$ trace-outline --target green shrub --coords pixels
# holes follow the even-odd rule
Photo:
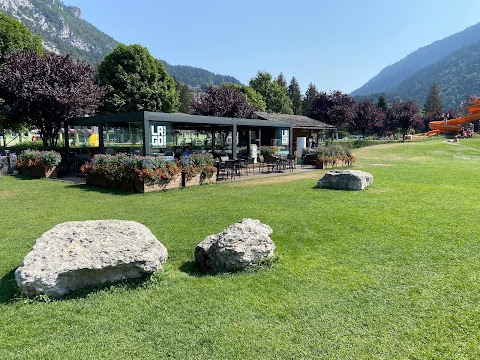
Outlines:
[[[53,151],[44,151],[32,150],[28,149],[21,152],[18,157],[18,165],[20,166],[33,167],[42,165],[48,168],[59,165],[62,159],[60,153]]]

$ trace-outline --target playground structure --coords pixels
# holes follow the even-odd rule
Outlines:
[[[433,121],[429,123],[429,127],[431,130],[424,135],[429,136],[439,133],[449,133],[458,134],[462,128],[461,124],[467,123],[475,121],[480,120],[480,98],[475,97],[471,97],[467,105],[468,114],[455,119]]]

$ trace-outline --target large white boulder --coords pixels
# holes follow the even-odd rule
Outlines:
[[[317,188],[324,188],[342,190],[362,190],[369,186],[373,183],[373,175],[367,172],[362,171],[358,170],[332,170],[324,175],[324,177],[317,182]]]
[[[212,272],[232,272],[239,271],[252,266],[258,265],[274,255],[275,246],[270,237],[272,230],[269,226],[261,223],[260,221],[252,219],[244,219],[230,226],[218,234],[208,236],[199,244],[195,247],[195,259],[198,267],[201,271]]]
[[[39,237],[32,250],[25,258],[22,264],[15,272],[16,281],[22,293],[28,295],[45,294],[52,297],[60,297],[78,289],[95,287],[102,284],[118,282],[123,279],[139,278],[144,274],[151,274],[162,268],[168,257],[166,249],[144,225],[132,221],[112,220],[68,222],[57,225]]]

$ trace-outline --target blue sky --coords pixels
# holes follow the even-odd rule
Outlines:
[[[348,93],[361,86],[385,67],[398,61],[417,49],[480,22],[480,1],[406,0],[402,1],[374,0],[361,2],[349,0],[289,0],[245,0],[241,1],[199,0],[64,0],[65,4],[80,7],[85,19],[118,41],[127,44],[139,43],[148,48],[153,56],[165,60],[173,65],[187,65],[199,67],[221,74],[232,75],[245,84],[260,70],[267,71],[276,76],[282,71],[288,81],[295,75],[303,92],[311,81],[320,90],[340,90]]]

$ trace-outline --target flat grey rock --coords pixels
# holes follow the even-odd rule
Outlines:
[[[270,237],[272,230],[269,226],[261,223],[260,221],[252,219],[244,219],[237,223],[233,224],[221,232],[207,237],[199,244],[195,247],[195,259],[198,267],[201,271],[218,273],[219,272],[234,272],[242,270],[248,267],[255,267],[274,255],[275,246]]]
[[[358,170],[332,170],[324,175],[324,177],[317,182],[317,188],[323,188],[341,190],[362,190],[369,186],[373,183],[373,175],[367,172],[362,171]]]
[[[144,225],[132,221],[112,220],[68,222],[57,225],[39,237],[32,250],[25,258],[22,264],[15,272],[16,281],[21,291],[28,296],[39,294],[45,294],[52,297],[60,297],[73,291],[85,288],[90,288],[109,283],[114,283],[124,279],[138,278],[145,274],[151,274],[161,269],[166,261],[168,256],[166,249]]]

